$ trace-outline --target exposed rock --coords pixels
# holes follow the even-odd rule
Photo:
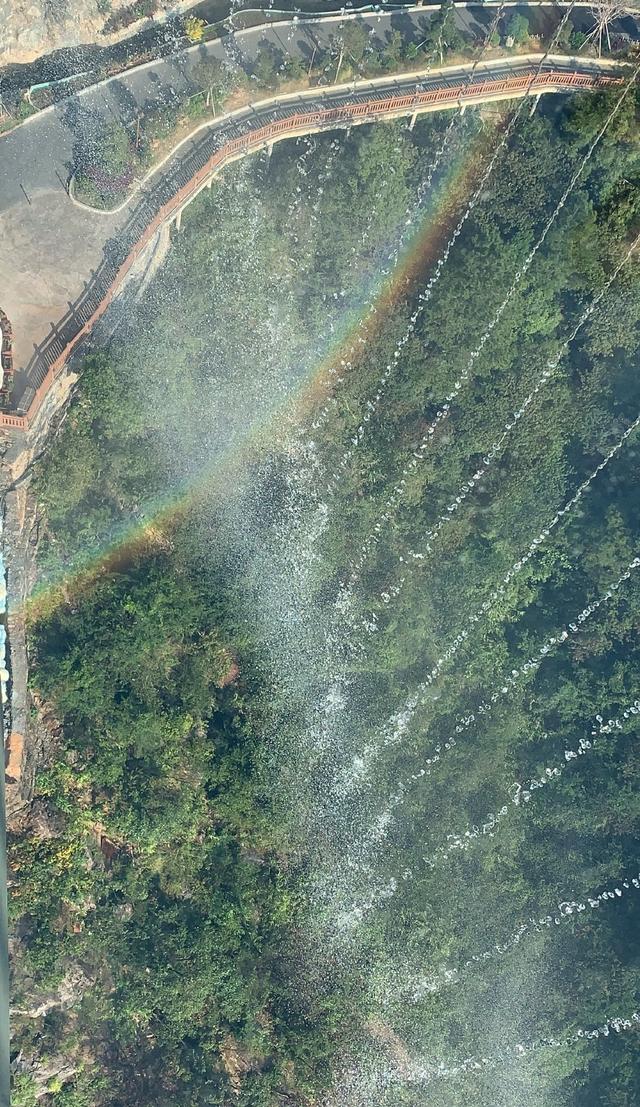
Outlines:
[[[106,46],[119,41],[153,23],[152,19],[143,17],[123,28],[112,33],[105,33],[105,28],[112,14],[131,6],[131,0],[0,0],[0,66],[17,63],[27,63],[41,56],[58,50],[94,43]],[[154,18],[159,21],[174,13],[186,10],[194,1],[160,0]]]
[[[88,989],[92,986],[92,982],[78,965],[73,965],[67,972],[56,990],[44,995],[40,994],[31,999],[27,996],[20,1006],[13,1008],[13,1015],[35,1020],[43,1017],[53,1009],[67,1010],[79,1003]]]
[[[98,11],[98,0],[0,0],[0,64],[28,62],[41,55],[59,49],[97,40],[110,14],[110,7],[101,4],[104,14]],[[128,0],[112,0],[112,9],[116,10],[126,4]]]
[[[24,735],[13,729],[9,734],[6,741],[5,774],[5,783],[12,785],[17,785],[21,779],[24,756]]]
[[[265,1059],[252,1054],[240,1045],[233,1035],[227,1034],[220,1048],[220,1055],[234,1095],[239,1096],[242,1086],[242,1076],[250,1072],[259,1072],[263,1068]]]
[[[50,839],[59,836],[62,832],[64,824],[62,815],[51,813],[41,801],[36,800],[33,804],[30,811],[29,822],[31,828],[33,832],[38,838],[45,839]]]
[[[35,1099],[40,1099],[49,1094],[52,1086],[61,1087],[70,1081],[77,1072],[77,1064],[61,1056],[52,1056],[37,1061],[31,1069],[30,1073],[36,1083]]]

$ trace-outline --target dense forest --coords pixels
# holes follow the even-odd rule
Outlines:
[[[633,93],[555,99],[510,117],[494,108],[299,139],[237,166],[190,207],[160,272],[137,303],[123,305],[111,343],[86,357],[76,397],[37,474],[45,525],[39,551],[42,583],[29,615],[33,700],[54,736],[28,827],[10,841],[11,905],[17,942],[14,966],[15,1104],[65,1107],[184,1104],[270,1104],[633,1107],[640,1084],[639,799],[640,625],[638,466],[640,271],[633,246],[640,231],[640,99]]]

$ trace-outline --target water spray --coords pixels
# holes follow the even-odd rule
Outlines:
[[[524,555],[512,564],[500,583],[489,595],[479,608],[468,617],[466,625],[435,664],[413,694],[407,700],[403,709],[391,719],[392,733],[389,733],[389,727],[385,728],[385,744],[396,744],[405,733],[418,706],[425,702],[430,688],[469,637],[470,630],[483,620],[499,600],[503,599],[511,583],[523,570],[546,542],[557,525],[568,517],[591,486],[593,482],[620,450],[628,438],[640,426],[640,415],[631,424],[592,472],[581,484],[573,495],[562,508],[557,511],[547,526],[533,539]],[[635,568],[640,561],[635,558],[630,567]]]
[[[403,335],[397,344],[395,350],[375,386],[377,391],[374,399],[367,404],[369,418],[376,411],[402,350],[409,340],[414,330],[417,321],[431,297],[454,245],[471,213],[481,199],[500,154],[507,144],[523,109],[528,92],[553,48],[577,0],[573,0],[564,15],[548,47],[531,77],[526,91],[516,110],[510,118],[501,138],[481,176],[480,181],[466,207],[436,264],[435,271],[425,287],[418,297],[418,304]],[[362,422],[352,438],[351,444],[343,454],[340,461],[329,482],[328,490],[332,489],[334,482],[340,479],[365,433],[365,421]],[[632,79],[635,81],[637,74],[636,68]]]
[[[427,455],[437,429],[451,415],[451,406],[472,376],[473,368],[547,237],[556,220],[581,177],[594,151],[620,109],[637,78],[640,67],[637,67],[582,158],[537,240],[513,278],[511,285],[470,356],[468,362],[426,430],[386,501],[384,510],[362,545],[358,557],[351,567],[350,584],[355,583],[369,556],[377,546],[384,529],[391,520],[407,489],[409,475]],[[573,333],[565,343],[561,352],[542,373],[536,389],[526,398],[522,407],[506,425],[502,436],[491,448],[483,460],[483,466],[473,474],[470,486],[454,502],[448,513],[453,514],[501,451],[511,430],[520,420],[539,390],[551,377],[568,345],[591,315],[595,307],[630,256],[640,240],[638,235],[607,283],[580,319]],[[401,349],[411,335],[416,315],[414,311],[410,326],[396,348],[393,359],[399,358]],[[368,411],[355,437],[360,443],[366,425],[372,412]]]
[[[599,726],[592,730],[589,738],[581,738],[574,748],[564,749],[562,762],[544,768],[540,775],[525,782],[515,782],[511,785],[509,801],[496,812],[487,813],[479,825],[474,824],[462,833],[451,833],[447,835],[446,844],[438,847],[430,854],[421,858],[430,870],[446,860],[454,853],[467,853],[471,846],[484,838],[493,839],[500,824],[513,808],[523,811],[534,796],[541,790],[559,779],[568,767],[598,746],[598,736],[622,730],[624,721],[640,714],[640,700],[636,699],[617,719],[609,719],[605,725],[601,715],[595,716]],[[538,741],[543,741],[548,738],[548,734],[543,732]]]
[[[496,943],[479,954],[475,954],[466,959],[459,968],[443,968],[412,983],[409,995],[412,1002],[418,1003],[428,995],[438,994],[444,987],[459,985],[466,971],[494,960],[501,960],[520,945],[525,938],[559,927],[569,920],[574,919],[614,902],[618,902],[630,891],[640,891],[640,872],[632,876],[624,877],[599,893],[588,893],[576,900],[565,900],[558,902],[552,912],[540,917],[531,917],[521,924],[501,943]]]

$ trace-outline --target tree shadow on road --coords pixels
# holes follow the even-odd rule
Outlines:
[[[99,148],[101,135],[104,129],[105,121],[105,116],[94,108],[85,106],[83,102],[76,98],[66,102],[59,116],[62,123],[73,135],[73,144],[71,161],[65,165],[70,175],[79,171],[86,162]]]

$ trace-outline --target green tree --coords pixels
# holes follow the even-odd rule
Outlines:
[[[506,37],[513,40],[514,45],[522,45],[528,40],[530,32],[528,18],[522,14],[517,12],[512,15],[507,24],[506,33]]]
[[[278,88],[280,83],[279,70],[279,55],[272,43],[262,43],[259,48],[252,66],[252,74],[260,86],[269,90],[274,90]]]
[[[306,76],[307,71],[300,58],[296,57],[291,57],[284,62],[283,75],[287,80],[298,81]]]
[[[206,54],[195,63],[192,70],[192,77],[197,86],[205,92],[208,105],[211,101],[217,106],[221,106],[233,87],[233,77],[228,67],[219,59],[212,55]]]
[[[338,43],[343,50],[347,59],[357,67],[361,64],[369,48],[369,35],[366,26],[356,21],[352,21],[345,24],[336,40],[335,52]]]
[[[455,12],[455,6],[452,0],[443,0],[440,9],[432,16],[428,26],[425,42],[427,52],[434,54],[439,58],[440,64],[443,64],[446,53],[460,49],[464,40],[456,25]]]

